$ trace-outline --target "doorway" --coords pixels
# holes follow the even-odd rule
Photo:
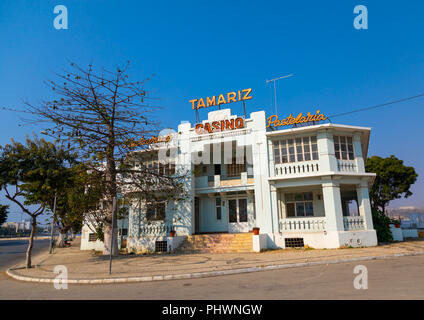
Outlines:
[[[247,203],[247,198],[236,198],[234,199],[228,199],[228,206],[229,228],[228,232],[233,233],[248,232],[249,227],[248,226]]]
[[[197,197],[194,198],[195,215],[194,220],[194,224],[195,228],[194,233],[197,234],[200,232],[200,199]]]

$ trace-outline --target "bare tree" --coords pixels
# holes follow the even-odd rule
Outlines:
[[[71,71],[56,75],[58,79],[45,82],[57,96],[56,100],[48,101],[42,101],[36,104],[26,102],[26,112],[32,115],[31,119],[26,120],[30,122],[45,123],[46,127],[43,133],[54,138],[64,144],[66,148],[78,152],[80,160],[90,168],[104,175],[105,191],[105,209],[102,220],[104,227],[104,254],[118,254],[117,237],[117,230],[112,230],[112,208],[113,198],[117,196],[119,185],[117,178],[119,173],[118,162],[123,160],[128,151],[146,148],[146,146],[135,146],[130,143],[143,137],[148,138],[158,133],[157,127],[158,123],[153,119],[154,113],[158,108],[148,104],[152,99],[144,88],[145,84],[149,79],[142,81],[130,81],[128,73],[129,61],[125,68],[118,67],[114,72],[104,69],[94,71],[91,63],[86,70],[71,62]],[[110,248],[112,233],[115,233],[114,242]]]

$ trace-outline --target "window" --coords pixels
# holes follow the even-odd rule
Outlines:
[[[195,165],[194,167],[194,171],[195,177],[206,176],[208,172],[208,168],[207,165],[199,164],[201,165]]]
[[[148,203],[147,206],[146,213],[146,217],[148,221],[150,221],[165,220],[166,212],[166,205],[164,201],[162,202]]]
[[[307,137],[291,139],[279,140],[273,142],[273,151],[275,164],[279,164],[286,163],[308,161],[315,160],[319,159],[318,153],[317,140],[316,135],[311,137]]]
[[[247,199],[240,199],[238,200],[239,204],[239,222],[248,222],[247,209]]]
[[[340,160],[354,160],[354,156],[353,145],[352,137],[338,136],[334,136],[334,146],[336,158]]]
[[[240,176],[242,172],[246,172],[246,160],[244,157],[243,163],[237,163],[236,158],[233,158],[231,164],[227,164],[227,176],[230,177],[235,177]]]
[[[297,248],[304,247],[304,239],[302,238],[285,238],[285,247],[288,248]]]
[[[229,222],[231,223],[237,223],[248,222],[247,209],[247,199],[245,198],[240,198],[238,199],[229,199],[228,202]]]
[[[155,241],[155,252],[167,252],[167,241]]]
[[[156,155],[157,156],[153,156],[149,159],[146,159],[142,160],[141,164],[141,168],[149,171],[153,171],[160,174],[165,175],[171,175],[175,174],[175,163],[169,162],[170,163],[165,163],[159,162],[158,156]]]
[[[89,242],[96,242],[97,238],[97,237],[96,233],[89,233],[89,237],[87,238],[89,238]]]
[[[299,193],[287,194],[285,195],[286,203],[286,218],[295,217],[305,217],[314,216],[313,205],[313,195],[311,191],[306,193]]]
[[[222,216],[221,211],[221,198],[216,198],[216,218],[217,220],[221,220]]]
[[[236,223],[237,221],[237,200],[233,199],[229,199],[231,200],[228,200],[229,214],[229,222],[232,223]]]

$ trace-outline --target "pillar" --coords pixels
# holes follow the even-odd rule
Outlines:
[[[319,131],[317,135],[317,140],[319,156],[319,171],[324,172],[337,171],[337,160],[335,156],[334,145],[333,134],[328,131]]]
[[[336,231],[344,231],[343,216],[342,206],[341,201],[340,187],[338,183],[334,182],[327,182],[322,184],[323,192],[324,203],[325,213],[327,225],[327,229],[329,232]]]
[[[271,185],[270,188],[270,198],[271,204],[270,202],[271,212],[272,232],[275,233],[279,232],[279,221],[278,206],[277,189],[275,185]]]
[[[361,135],[357,133],[355,133],[355,135],[353,137],[353,145],[355,161],[357,172],[361,172],[359,173],[365,172],[365,168],[362,150],[361,141]]]
[[[364,181],[359,185],[358,185],[356,190],[357,192],[357,196],[359,211],[360,217],[361,215],[364,219],[364,225],[366,230],[373,230],[372,212],[371,209],[369,196],[368,183]]]

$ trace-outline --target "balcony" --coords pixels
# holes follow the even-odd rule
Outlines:
[[[239,176],[235,176],[231,177],[221,175],[207,176],[201,176],[195,178],[195,189],[208,188],[230,187],[232,186],[243,186],[250,185],[254,183],[254,178],[247,175],[247,172],[242,172]]]
[[[343,217],[345,231],[363,230],[365,229],[364,220],[362,216],[346,216],[348,217]]]
[[[326,230],[326,221],[325,217],[312,217],[308,218],[307,217],[303,218],[293,218],[281,219],[279,223],[280,228],[280,232],[322,232]]]
[[[160,223],[161,224],[144,225],[140,225],[139,230],[139,235],[142,236],[167,236],[173,228],[173,226],[168,224]]]
[[[292,163],[279,164],[275,165],[275,169],[274,171],[275,177],[291,177],[319,172],[319,161],[310,161],[306,162]]]
[[[337,160],[337,170],[341,172],[358,172],[356,162],[353,160]]]

